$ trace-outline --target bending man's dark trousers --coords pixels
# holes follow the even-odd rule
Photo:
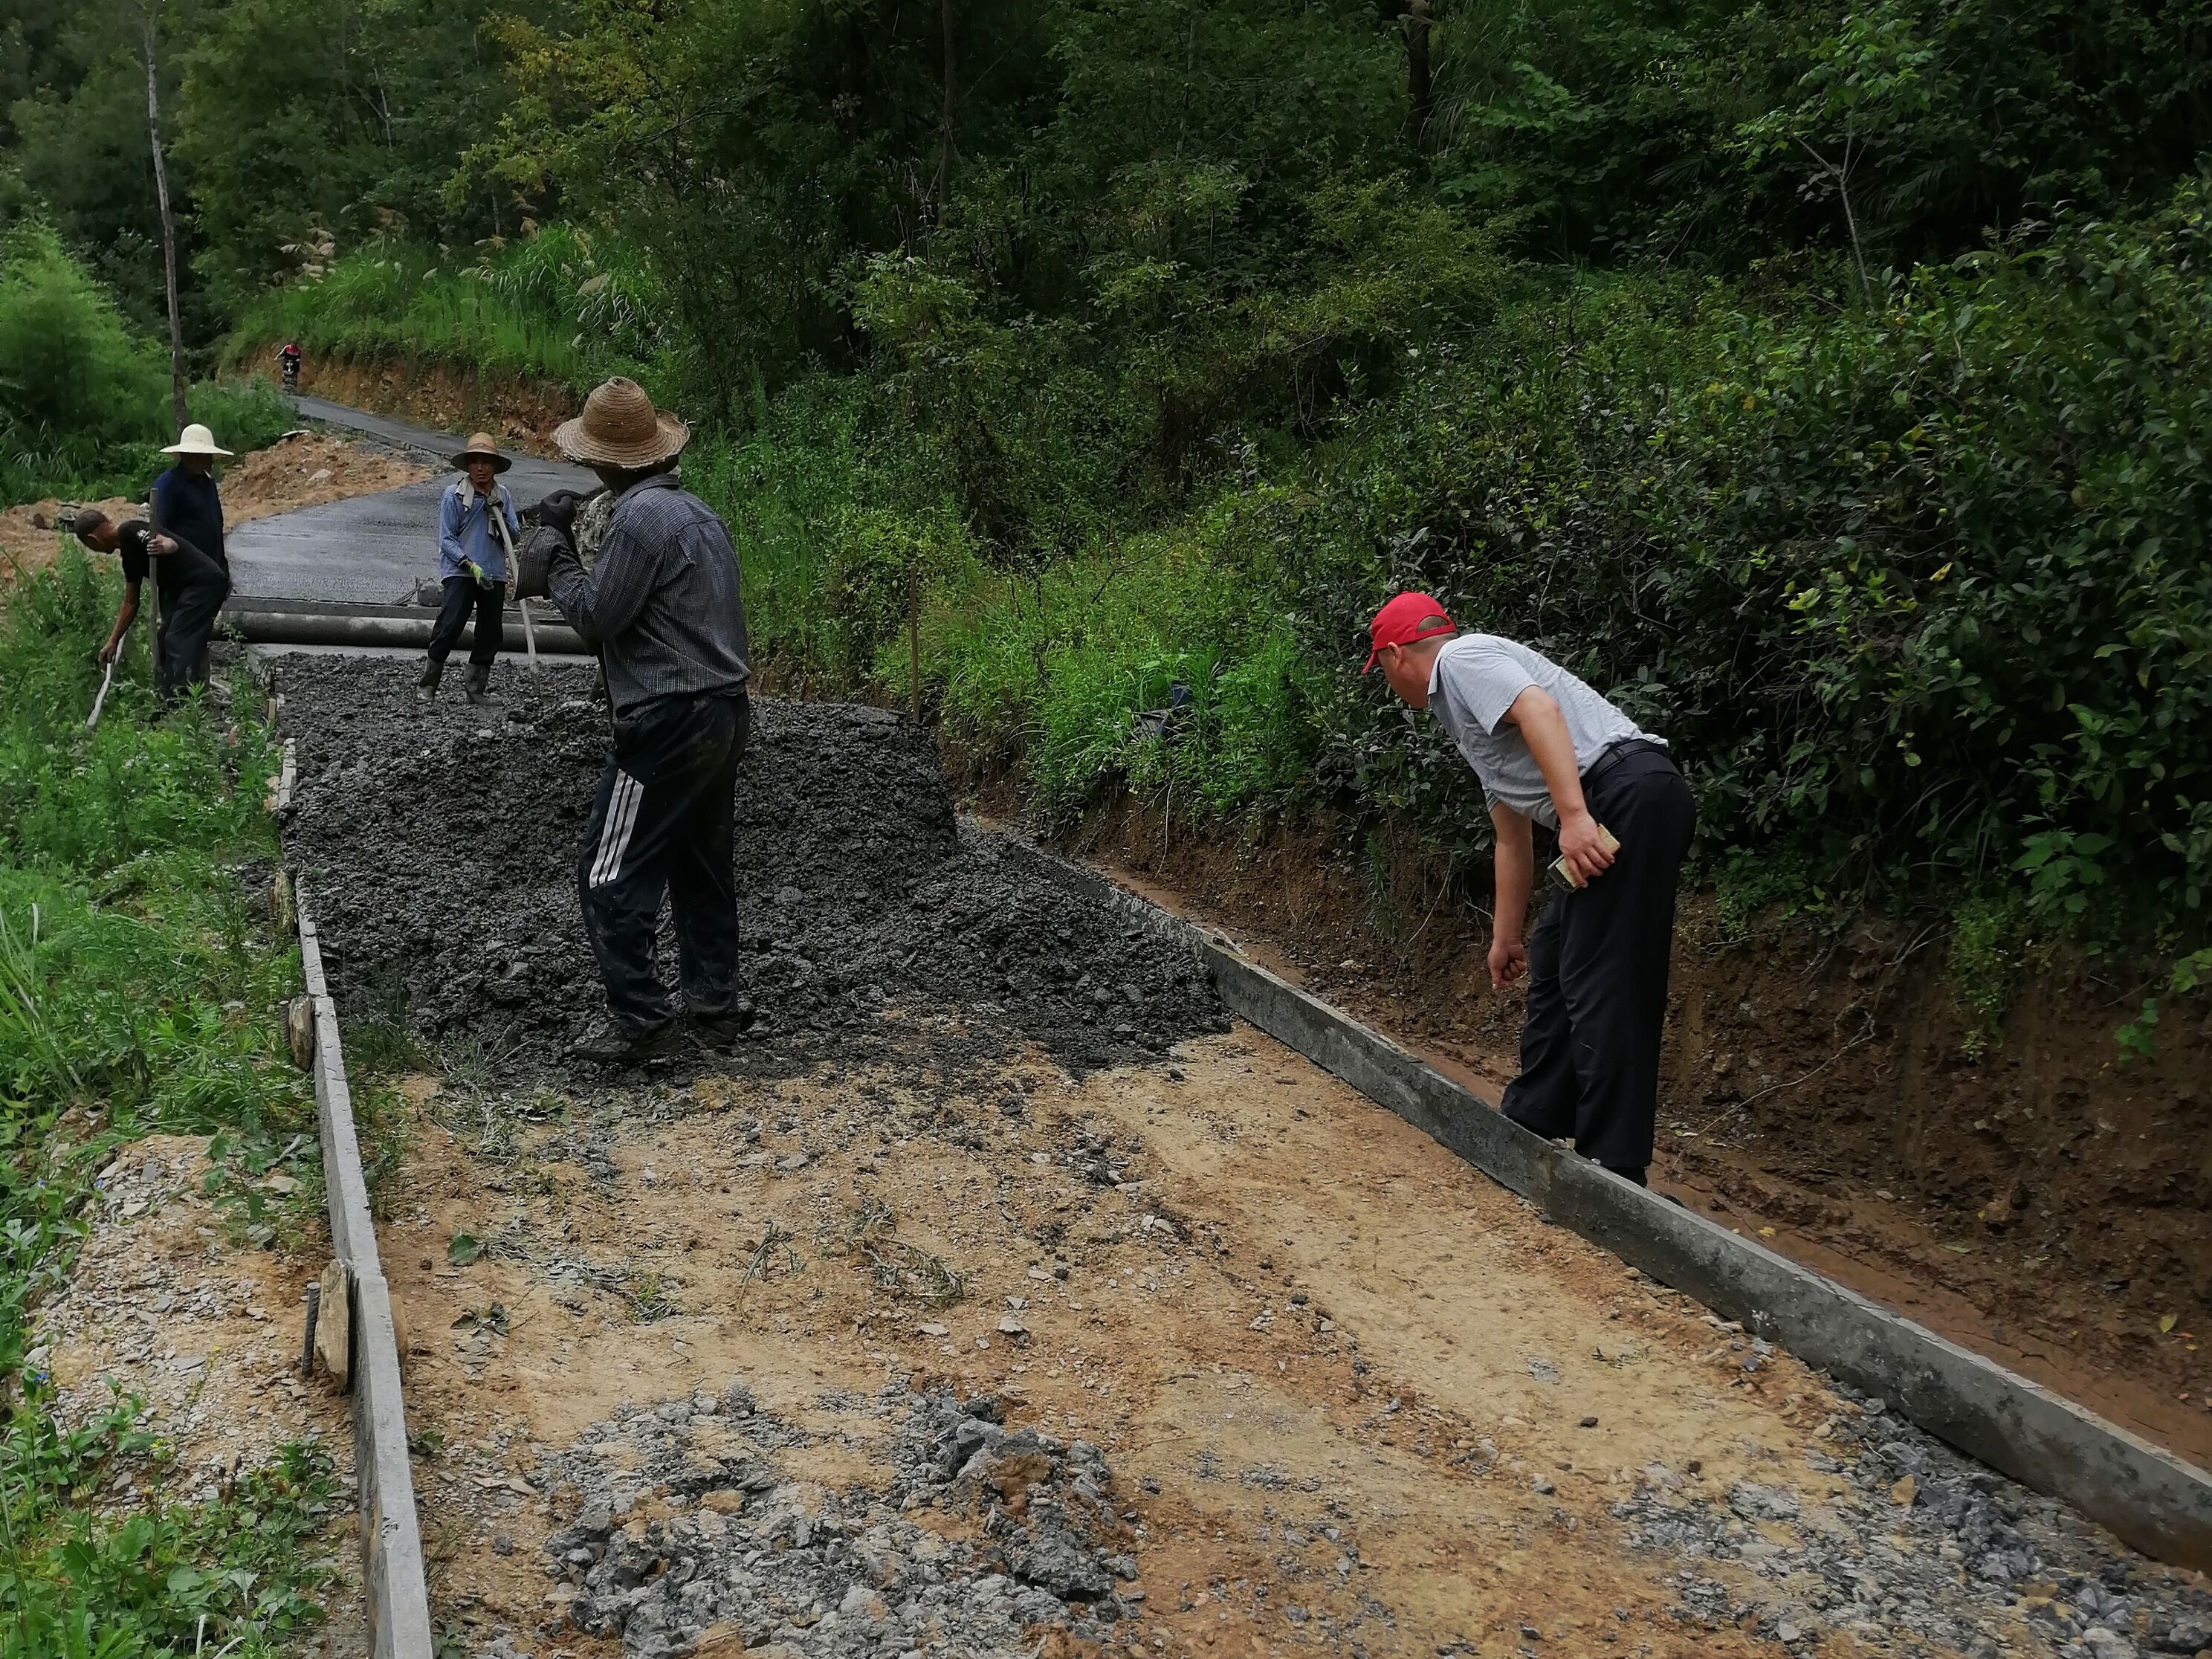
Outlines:
[[[1662,1034],[1665,1015],[1679,870],[1694,830],[1695,811],[1689,788],[1669,757],[1656,749],[1638,749],[1584,783],[1589,811],[1621,844],[1609,869],[1578,891],[1555,893],[1528,941],[1528,991],[1519,1073],[1501,1102],[1505,1115],[1547,1138],[1573,1137],[1577,1152],[1639,1182],[1652,1155]]]
[[[227,579],[197,581],[185,587],[162,611],[156,639],[156,687],[158,697],[164,704],[182,696],[191,685],[205,684],[207,647],[222,607],[229,595],[230,586]]]
[[[750,731],[749,698],[742,691],[660,698],[617,726],[614,748],[598,785],[579,851],[577,877],[583,917],[606,988],[611,1012],[619,1026],[635,1036],[675,1018],[680,1009],[659,975],[654,939],[663,895],[670,898],[679,956],[684,1010],[698,1018],[728,1013],[735,1005],[738,943],[733,855],[735,778]]]
[[[443,595],[428,649],[430,662],[442,665],[473,612],[475,625],[469,659],[472,664],[488,667],[495,661],[502,641],[504,582],[495,580],[489,587],[480,586],[473,579],[463,574],[443,578]]]

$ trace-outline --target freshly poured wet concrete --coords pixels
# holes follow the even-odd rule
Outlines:
[[[787,1073],[835,1055],[849,1062],[890,1054],[941,1074],[1035,1041],[1077,1069],[1156,1055],[1176,1039],[1226,1024],[1209,981],[1189,955],[1034,874],[998,836],[962,832],[932,744],[902,718],[879,708],[757,701],[737,793],[736,867],[741,941],[738,984],[757,1013],[751,1033],[727,1063],[750,1073]],[[565,1076],[564,1046],[604,1006],[574,893],[577,846],[609,740],[608,714],[588,667],[499,665],[495,708],[470,707],[452,692],[428,708],[416,702],[408,664],[325,659],[288,661],[278,672],[285,730],[297,740],[299,814],[287,850],[310,884],[334,994],[349,1018],[402,1019],[434,1050],[496,1039],[504,1064],[542,1076]],[[932,1018],[905,1022],[885,1012],[919,998]],[[664,924],[663,969],[675,975],[672,935]]]

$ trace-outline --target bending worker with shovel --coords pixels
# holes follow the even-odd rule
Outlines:
[[[441,498],[439,572],[444,592],[418,684],[418,694],[425,702],[435,696],[447,658],[473,613],[475,623],[465,692],[471,704],[487,702],[490,672],[501,642],[505,590],[510,568],[509,557],[520,529],[508,491],[495,478],[513,465],[487,433],[477,433],[453,461],[462,474]]]
[[[1694,802],[1666,746],[1581,679],[1526,646],[1492,635],[1460,633],[1437,601],[1425,593],[1399,593],[1372,618],[1368,670],[1381,665],[1390,689],[1411,708],[1434,714],[1480,780],[1496,830],[1493,937],[1487,960],[1496,988],[1529,976],[1518,1073],[1500,1102],[1504,1115],[1548,1139],[1571,1136],[1578,1152],[1641,1185],[1653,1151],[1658,1074],[1679,870],[1694,829]],[[1536,875],[1533,823],[1555,832],[1561,854],[1552,868],[1559,887],[1525,947],[1522,933]]]

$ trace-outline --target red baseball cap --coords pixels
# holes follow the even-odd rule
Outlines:
[[[1434,635],[1455,632],[1456,629],[1439,602],[1426,592],[1409,592],[1395,595],[1379,610],[1370,623],[1370,653],[1362,673],[1371,672],[1381,649],[1387,646],[1405,646]]]

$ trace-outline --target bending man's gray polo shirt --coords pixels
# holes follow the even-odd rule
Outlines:
[[[1516,699],[1534,685],[1558,702],[1572,743],[1578,775],[1614,744],[1634,738],[1663,744],[1576,676],[1516,641],[1483,634],[1462,634],[1447,641],[1437,653],[1429,690],[1431,709],[1477,775],[1491,805],[1503,805],[1555,830],[1557,813],[1540,768],[1518,727],[1503,720]]]

